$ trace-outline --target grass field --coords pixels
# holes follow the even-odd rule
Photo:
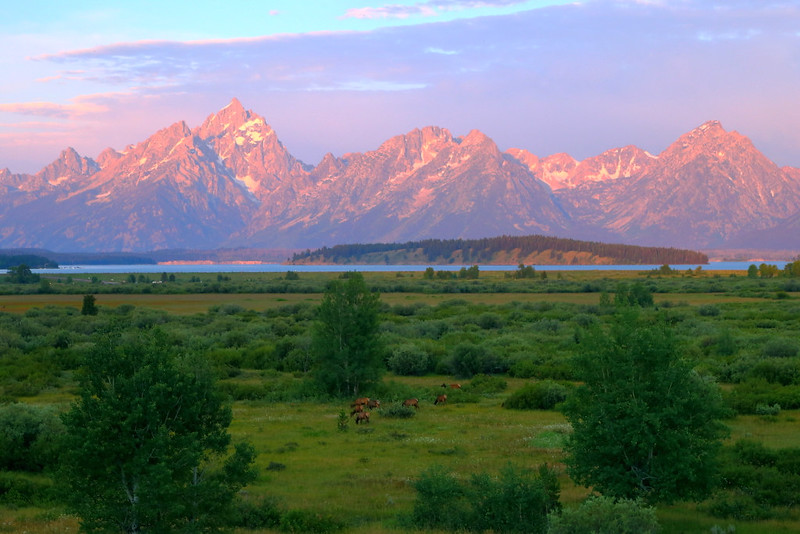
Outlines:
[[[566,474],[561,446],[570,428],[558,411],[520,411],[501,408],[504,397],[527,381],[508,378],[508,389],[500,394],[479,397],[478,402],[459,402],[460,391],[448,391],[449,403],[434,407],[433,399],[450,376],[386,378],[407,388],[420,398],[420,410],[410,419],[385,418],[380,410],[374,411],[369,424],[356,425],[351,418],[346,431],[340,431],[336,423],[341,410],[349,410],[349,403],[275,402],[253,401],[234,403],[234,421],[230,429],[235,439],[247,439],[257,448],[260,477],[245,490],[249,497],[267,496],[278,499],[281,507],[331,517],[347,525],[345,532],[360,534],[406,532],[398,518],[412,509],[415,493],[412,483],[423,470],[437,464],[465,479],[475,472],[496,473],[510,462],[516,466],[534,469],[544,462],[557,470],[561,486],[561,502],[566,506],[576,505],[590,492],[574,485]],[[665,533],[707,533],[715,525],[735,524],[737,534],[774,534],[800,531],[800,518],[795,513],[779,521],[751,522],[715,520],[703,510],[703,505],[682,504],[658,507],[658,516]],[[731,427],[731,440],[753,436],[769,447],[800,447],[800,434],[796,430],[798,411],[784,411],[776,419],[744,415],[726,423]],[[56,533],[77,531],[77,523],[57,510],[25,509],[0,509],[0,532]],[[255,376],[244,376],[235,380],[249,380]],[[383,399],[384,408],[393,399]],[[64,402],[64,396],[50,401]]]
[[[250,310],[260,311],[270,308],[299,303],[318,305],[322,298],[322,293],[234,293],[230,294],[203,293],[199,294],[101,294],[96,297],[97,306],[117,307],[124,304],[160,310],[175,314],[184,315],[207,312],[210,307],[226,304],[234,304]],[[474,293],[452,294],[402,293],[383,293],[380,301],[390,305],[422,303],[433,305],[456,299],[471,303],[498,304],[513,302],[561,302],[577,304],[597,304],[600,296],[596,293]],[[23,313],[32,308],[40,308],[48,306],[63,306],[81,309],[83,296],[63,294],[33,294],[29,295],[0,295],[0,311],[16,313]],[[759,302],[767,299],[734,296],[727,294],[685,293],[654,294],[655,303],[684,303],[692,305],[743,302]]]
[[[351,418],[346,431],[338,430],[339,412],[350,409],[347,402],[296,402],[234,401],[234,420],[230,430],[235,439],[247,439],[257,448],[260,477],[245,490],[248,498],[269,497],[278,499],[280,508],[330,516],[347,525],[345,531],[357,534],[407,532],[398,518],[410,511],[415,497],[413,481],[427,468],[438,464],[465,479],[478,472],[496,473],[509,462],[528,469],[546,463],[558,471],[563,505],[576,506],[590,491],[574,485],[565,472],[562,444],[570,428],[558,411],[515,411],[502,408],[503,399],[529,381],[504,377],[509,388],[500,394],[468,396],[469,381],[464,382],[465,392],[448,391],[449,402],[443,406],[432,405],[441,383],[452,381],[452,377],[438,376],[385,378],[420,400],[421,409],[411,419],[393,419],[375,410],[369,424],[356,425]],[[118,294],[97,294],[97,306],[111,308],[127,305],[181,315],[203,314],[215,307],[229,305],[257,311],[295,304],[318,305],[322,298],[322,293],[264,293]],[[788,510],[780,519],[760,522],[729,521],[711,517],[703,503],[658,506],[658,516],[665,533],[709,533],[714,525],[734,525],[738,534],[772,534],[800,532],[800,514]],[[390,306],[424,303],[432,306],[456,300],[472,304],[539,303],[597,304],[601,295],[596,292],[550,293],[385,293],[381,294],[381,302]],[[744,415],[725,422],[731,430],[729,443],[748,437],[774,448],[800,448],[800,410],[784,410],[774,417]],[[56,533],[77,531],[77,521],[56,509],[0,507],[0,532]],[[793,292],[779,302],[770,297],[745,297],[722,293],[654,293],[656,305],[680,305],[687,323],[694,322],[695,311],[686,307],[726,303],[753,304],[754,313],[764,313],[759,304],[768,302],[785,307],[798,299]],[[49,306],[81,308],[83,294],[34,294],[30,295],[0,295],[0,311],[18,313]],[[292,375],[268,371],[244,370],[243,374],[224,380],[236,384],[268,384],[272,381],[292,381]],[[69,387],[45,391],[25,401],[66,406],[70,401]],[[787,308],[786,317],[758,327],[758,336],[770,337],[778,324],[788,325],[797,312]],[[584,281],[609,272],[563,273]],[[722,318],[729,314],[750,322],[749,315],[725,308]],[[373,277],[391,280],[397,273],[369,273]],[[481,273],[481,279],[501,278],[504,273]],[[640,276],[622,272],[619,279]],[[384,407],[395,399],[383,398]],[[263,274],[274,279],[275,273]]]

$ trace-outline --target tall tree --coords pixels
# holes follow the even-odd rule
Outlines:
[[[35,283],[39,282],[40,278],[38,274],[33,273],[28,265],[23,263],[16,266],[10,267],[7,272],[7,280],[12,283],[25,284]]]
[[[347,279],[332,281],[326,291],[318,311],[318,320],[314,327],[313,346],[316,362],[315,377],[328,393],[337,396],[357,395],[367,385],[380,379],[384,369],[378,336],[380,298],[378,294],[370,292],[361,273],[348,273]]]
[[[82,529],[92,532],[200,532],[214,529],[223,521],[236,492],[254,477],[251,465],[254,459],[253,448],[246,444],[238,444],[232,454],[227,455],[231,438],[227,431],[232,415],[215,390],[211,371],[198,360],[179,356],[159,333],[148,332],[127,340],[117,335],[107,335],[88,356],[83,369],[79,399],[63,417],[67,432],[61,464],[67,499],[71,508],[81,519]]]
[[[639,321],[634,310],[630,308],[622,311],[608,333],[595,326],[580,342],[582,349],[575,361],[583,383],[565,403],[565,415],[574,428],[568,443],[568,471],[576,482],[590,486],[604,495],[620,498],[643,498],[650,502],[668,502],[702,497],[712,488],[716,468],[715,455],[726,430],[719,420],[724,412],[718,388],[695,373],[690,365],[679,357],[675,341],[665,327],[649,325]]]

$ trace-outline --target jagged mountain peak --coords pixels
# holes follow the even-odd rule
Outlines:
[[[57,159],[37,173],[36,176],[53,187],[77,178],[84,178],[92,175],[98,171],[99,167],[97,163],[89,158],[83,157],[72,147],[68,147],[62,151]]]
[[[675,159],[682,161],[700,156],[707,157],[717,160],[728,160],[745,155],[749,157],[760,157],[767,160],[756,148],[750,139],[734,131],[726,131],[719,121],[714,120],[706,122],[681,136],[660,154],[658,158]]]
[[[493,140],[479,130],[473,129],[461,140],[461,144],[465,146],[480,145],[487,145],[496,146]]]
[[[117,151],[112,148],[108,147],[101,152],[96,159],[96,161],[101,168],[105,168],[106,166],[124,156],[123,154]]]
[[[272,135],[272,130],[263,117],[250,110],[246,110],[238,99],[234,98],[229,104],[216,113],[209,115],[200,127],[195,129],[195,133],[200,137],[207,140],[213,138],[217,138],[226,135],[233,135],[235,139],[240,138],[238,144],[242,144],[246,141],[251,144],[259,142],[267,135]],[[246,135],[252,132],[256,135]],[[237,133],[244,131],[244,135]]]
[[[389,241],[544,232],[591,239],[610,239],[641,244],[695,247],[721,243],[745,229],[785,228],[790,237],[800,218],[800,169],[778,168],[757,150],[747,137],[724,129],[719,121],[708,121],[681,136],[656,157],[630,144],[580,161],[563,152],[540,157],[520,148],[500,153],[493,139],[476,129],[459,138],[443,127],[425,126],[388,139],[375,150],[336,157],[328,152],[314,169],[291,156],[265,119],[234,99],[192,130],[181,120],[120,152],[106,148],[94,162],[69,147],[37,175],[12,175],[8,169],[0,171],[0,244],[51,247],[60,249],[137,250],[171,247],[269,246],[308,247],[350,242]]]

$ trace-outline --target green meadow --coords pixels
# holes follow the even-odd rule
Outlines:
[[[15,402],[66,410],[74,399],[81,357],[107,325],[124,323],[130,330],[160,328],[175,345],[209,360],[233,409],[232,437],[249,441],[256,448],[258,476],[239,496],[252,506],[305,518],[320,531],[370,533],[415,531],[407,521],[417,496],[414,483],[425,470],[438,465],[464,481],[477,472],[495,475],[510,463],[525,470],[548,464],[558,475],[563,507],[576,507],[592,490],[575,485],[565,471],[563,445],[572,429],[559,409],[507,409],[502,403],[526,385],[547,380],[574,385],[571,361],[581,329],[613,320],[614,306],[608,303],[621,283],[642,285],[652,294],[653,304],[640,311],[650,321],[667,324],[678,340],[682,356],[719,383],[731,412],[723,422],[730,429],[723,448],[730,473],[743,473],[746,467],[731,467],[738,442],[754,442],[779,455],[800,451],[800,313],[799,286],[792,278],[750,278],[741,273],[652,276],[645,273],[592,271],[516,281],[501,273],[481,273],[480,280],[421,280],[421,273],[368,273],[365,281],[380,293],[380,337],[386,370],[381,382],[365,394],[382,401],[382,407],[372,410],[369,423],[358,424],[349,416],[351,399],[330,398],[310,383],[309,333],[326,284],[339,274],[301,275],[299,280],[286,280],[283,274],[208,276],[157,284],[146,281],[115,285],[118,280],[54,281],[45,292],[0,284],[0,396],[6,405]],[[717,492],[704,501],[656,506],[663,532],[692,533],[733,526],[736,533],[800,532],[800,510],[766,490],[755,495],[722,480]],[[53,470],[48,467],[39,472],[0,471],[0,532],[77,532],[79,520],[67,514],[53,488]],[[397,417],[397,404],[415,396],[421,407],[409,417]],[[454,363],[466,344],[477,358],[468,373]],[[759,471],[751,476],[778,485],[796,484],[797,480]],[[234,529],[237,533],[294,531],[288,525]],[[95,295],[98,315],[81,315],[84,294]],[[424,359],[424,366],[412,366],[399,356],[410,352]],[[444,391],[449,397],[442,406],[432,403]],[[462,389],[440,387],[458,381]]]

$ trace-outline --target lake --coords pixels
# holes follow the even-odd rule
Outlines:
[[[391,272],[395,271],[416,272],[423,272],[429,265],[291,265],[263,263],[265,264],[154,264],[118,265],[66,265],[56,269],[33,269],[33,273],[46,274],[81,274],[128,273],[211,273],[282,272],[292,271],[299,272],[343,272],[350,271],[373,272]],[[658,269],[661,265],[533,265],[537,271],[569,271],[612,270],[644,271]],[[768,263],[782,269],[788,261],[745,262],[737,261],[729,262],[712,262],[705,264],[670,265],[673,269],[683,271],[700,267],[705,271],[746,270],[752,264]],[[518,265],[478,265],[481,271],[515,271]],[[456,271],[471,265],[430,265],[436,270]]]

